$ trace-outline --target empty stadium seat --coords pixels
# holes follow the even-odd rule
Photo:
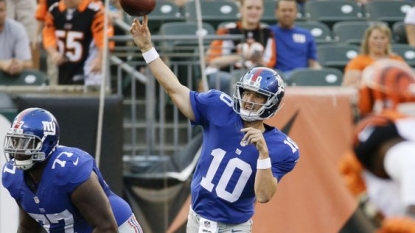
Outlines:
[[[407,42],[407,37],[406,33],[405,24],[403,21],[398,21],[400,22],[395,22],[392,26],[392,30],[393,42],[400,44],[406,44]]]
[[[305,17],[309,20],[315,21],[319,21],[327,24],[331,28],[334,23],[341,21],[348,21],[355,20],[353,21],[361,20],[365,20],[363,15],[363,11],[361,5],[355,2],[343,1],[307,1],[304,6]]]
[[[385,0],[378,0],[374,1],[368,1],[365,5],[364,10],[365,8],[365,13],[368,20],[377,21],[382,21],[386,22],[390,24],[390,27],[394,23],[399,21],[403,21],[406,13],[406,11],[410,9],[412,4],[408,1],[401,1],[395,0],[397,1]]]
[[[261,17],[261,22],[264,22],[270,25],[273,25],[277,23],[276,14],[275,16],[276,1],[264,1],[264,12],[262,18]]]
[[[318,62],[324,67],[336,68],[344,71],[344,68],[350,60],[359,54],[359,46],[350,44],[324,44],[322,45],[318,45],[317,48]]]
[[[346,43],[360,45],[366,30],[369,26],[375,23],[382,23],[387,24],[383,22],[358,21],[348,21],[346,22],[338,22],[333,25],[333,34],[334,40],[335,40],[339,43]]]
[[[150,22],[148,26],[149,26],[150,31],[154,32],[158,32],[159,29],[162,24],[166,22],[176,22],[185,21],[184,15],[181,12],[180,8],[173,2],[164,1],[162,2],[157,2],[157,3],[154,9],[149,15]]]
[[[224,21],[237,21],[240,15],[238,6],[236,2],[230,1],[200,1],[200,7],[202,19],[203,22],[206,22],[217,28],[218,24]],[[192,22],[197,22],[197,18],[196,1],[187,1],[184,8],[185,10],[185,16],[187,21]]]
[[[415,48],[407,44],[392,44],[392,51],[397,54],[404,58],[405,60],[410,66],[415,67]]]
[[[315,39],[316,43],[331,43],[333,42],[332,33],[329,27],[325,24],[321,22],[317,21],[300,21],[295,23],[296,26],[309,30]]]
[[[333,68],[324,68],[319,70],[307,68],[305,69],[294,70],[290,76],[292,86],[341,86],[342,81],[343,77],[343,72],[337,69]]]
[[[47,81],[47,79],[46,75],[42,72],[36,70],[28,69],[24,69],[20,74],[16,75],[11,75],[6,73],[2,71],[0,71],[0,85],[9,86],[38,86],[45,85]]]
[[[168,52],[176,51],[187,52],[193,53],[195,49],[198,44],[198,39],[197,35],[198,29],[198,24],[195,22],[170,22],[162,24],[159,31],[159,35],[165,36],[166,40],[161,43],[161,49]],[[203,23],[202,26],[203,26],[202,33],[204,35],[215,35],[216,31],[213,26],[207,23]],[[172,40],[172,36],[183,36],[188,38]],[[204,40],[204,45],[208,45],[210,41]]]

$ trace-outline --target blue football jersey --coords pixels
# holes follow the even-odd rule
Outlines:
[[[190,97],[192,106],[195,116],[195,121],[192,125],[201,125],[203,129],[203,143],[200,157],[193,176],[191,185],[192,197],[191,205],[194,211],[201,216],[207,219],[223,223],[236,224],[244,222],[250,219],[254,213],[255,194],[254,189],[257,162],[259,153],[254,145],[241,142],[244,134],[240,131],[243,127],[243,120],[233,109],[233,102],[230,96],[215,90],[204,93],[191,92]],[[274,127],[266,125],[266,130],[263,134],[269,150],[269,154],[272,164],[272,172],[279,182],[282,177],[293,169],[299,158],[298,148],[294,141],[285,134]]]
[[[11,195],[22,207],[25,211],[49,232],[64,233],[72,232],[81,233],[87,233],[92,232],[92,229],[72,203],[70,198],[73,191],[90,177],[91,172],[95,172],[104,191],[108,197],[118,225],[124,223],[132,214],[131,208],[126,201],[112,192],[104,180],[102,175],[96,165],[92,156],[80,149],[62,146],[58,146],[48,160],[44,170],[36,192],[31,191],[24,180],[24,172],[18,169],[8,162],[4,165],[3,170],[2,182],[4,187],[9,191]]]

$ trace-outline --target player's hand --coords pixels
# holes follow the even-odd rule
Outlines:
[[[243,141],[247,143],[255,145],[258,150],[260,153],[261,154],[265,153],[268,154],[268,148],[264,139],[262,131],[251,127],[247,127],[249,128],[245,128],[241,129],[241,132],[245,133],[245,134],[242,140]]]
[[[151,35],[148,26],[148,16],[144,15],[141,23],[136,17],[131,25],[130,32],[133,37],[134,41],[139,48],[141,49],[142,53],[146,52],[152,48]]]

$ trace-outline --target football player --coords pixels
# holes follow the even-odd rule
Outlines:
[[[247,72],[236,84],[235,92],[232,97],[223,92],[213,89],[207,92],[198,93],[181,84],[175,75],[160,58],[151,41],[151,36],[148,26],[148,17],[144,16],[142,22],[135,19],[132,24],[130,31],[137,46],[141,49],[144,59],[155,77],[169,95],[180,111],[190,120],[192,125],[200,125],[203,129],[203,143],[200,157],[193,175],[191,186],[191,204],[188,218],[187,233],[210,232],[233,232],[250,233],[252,229],[252,217],[254,213],[254,206],[255,202],[264,203],[269,202],[275,193],[278,185],[282,178],[294,168],[299,158],[299,150],[297,144],[284,133],[272,126],[265,124],[264,120],[273,116],[278,110],[284,94],[284,86],[283,81],[277,72],[271,69],[263,67],[256,67]]]
[[[372,219],[375,226],[381,228],[381,232],[411,232],[415,227],[415,222],[413,218],[412,201],[405,196],[415,196],[415,191],[405,183],[403,174],[398,177],[393,175],[400,171],[404,172],[404,167],[396,166],[390,166],[386,164],[385,157],[394,146],[403,141],[415,142],[415,120],[413,113],[415,105],[415,94],[414,90],[415,78],[413,71],[404,63],[388,59],[376,61],[376,62],[364,70],[358,93],[357,104],[357,124],[354,135],[353,151],[347,152],[341,161],[339,168],[350,191],[358,198],[363,209],[368,217]],[[392,159],[394,165],[402,156],[398,160]],[[409,159],[407,164],[412,164]],[[389,166],[389,172],[385,167]]]
[[[39,108],[29,108],[19,113],[14,120],[9,131],[5,136],[4,153],[8,162],[4,166],[2,172],[2,184],[16,201],[19,207],[19,225],[18,232],[42,232],[42,227],[48,232],[73,232],[84,233],[99,232],[142,233],[141,228],[134,215],[131,208],[127,202],[113,192],[106,183],[92,156],[81,149],[59,145],[60,133],[60,127],[54,116],[46,110]]]

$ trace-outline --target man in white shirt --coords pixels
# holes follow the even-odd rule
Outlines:
[[[30,44],[28,36],[23,25],[15,20],[11,19],[6,16],[6,4],[5,0],[0,0],[0,66],[0,71],[13,75],[19,73],[23,70],[28,68],[32,68],[32,57],[30,49]]]

